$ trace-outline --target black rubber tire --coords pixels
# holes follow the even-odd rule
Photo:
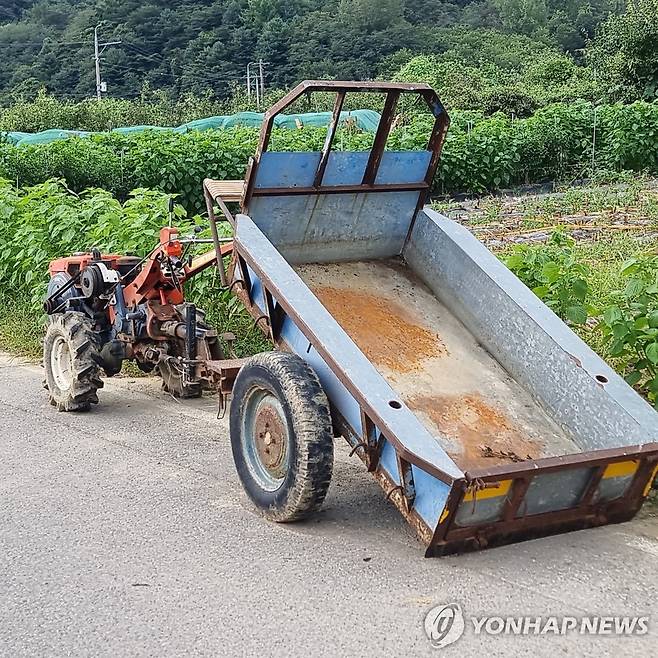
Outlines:
[[[327,493],[332,474],[334,449],[332,423],[328,400],[314,371],[305,361],[296,355],[282,352],[270,352],[256,355],[245,364],[236,378],[230,410],[230,435],[233,455],[238,474],[246,493],[266,518],[276,522],[291,522],[306,518],[321,507]],[[254,389],[262,389],[275,397],[283,409],[287,426],[289,458],[287,470],[278,489],[270,491],[262,487],[251,471],[244,453],[242,432],[245,401]]]
[[[50,403],[60,411],[88,411],[92,404],[98,404],[97,390],[103,387],[103,381],[100,376],[101,369],[98,364],[100,357],[100,347],[98,334],[94,330],[92,321],[82,313],[74,312],[52,314],[45,333],[43,363],[45,370],[45,387],[49,391]],[[65,343],[71,356],[71,384],[67,389],[60,388],[53,373],[51,354],[56,343]]]

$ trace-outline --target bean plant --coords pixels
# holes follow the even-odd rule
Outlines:
[[[591,290],[588,282],[589,270],[588,266],[578,261],[573,251],[574,239],[559,231],[552,234],[546,246],[518,245],[504,260],[505,264],[553,311],[568,322],[575,325],[583,325],[594,311],[588,300]]]
[[[598,171],[615,172],[626,171],[658,173],[658,162],[655,145],[658,134],[658,103],[637,102],[629,106],[610,105],[596,107],[584,100],[569,104],[558,103],[544,107],[526,119],[514,119],[500,113],[487,118],[478,112],[452,112],[452,121],[432,190],[434,194],[465,193],[485,193],[522,184],[587,176]],[[22,186],[36,185],[52,178],[63,178],[76,193],[91,187],[106,189],[123,200],[134,188],[151,188],[177,194],[189,212],[203,211],[202,182],[206,176],[231,179],[243,178],[249,158],[255,153],[258,136],[256,128],[236,127],[223,130],[194,131],[181,134],[164,131],[123,134],[111,133],[44,144],[18,147],[0,141],[0,175]],[[416,113],[400,117],[390,137],[388,149],[425,149],[432,122],[427,116]],[[327,129],[309,126],[301,129],[274,129],[270,150],[320,151]],[[339,150],[365,150],[372,144],[373,135],[345,126],[338,131],[334,147]]]
[[[626,381],[644,391],[649,399],[658,407],[658,255],[634,257],[623,264],[621,273],[625,280],[625,287],[617,293],[618,303],[605,309],[600,327],[604,336],[609,355],[619,360],[624,368]]]

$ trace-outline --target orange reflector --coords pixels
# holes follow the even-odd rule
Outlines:
[[[466,492],[463,498],[464,502],[476,500],[482,500],[506,495],[511,487],[512,480],[505,480],[495,483],[490,483],[494,486],[488,486],[484,488],[476,490],[470,490]]]
[[[603,475],[603,479],[619,477],[624,477],[634,475],[639,466],[639,461],[630,461],[616,462],[607,465]]]

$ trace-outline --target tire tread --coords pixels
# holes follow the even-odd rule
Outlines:
[[[100,351],[100,340],[91,320],[82,313],[70,311],[52,316],[47,328],[44,340],[44,366],[46,370],[46,387],[49,392],[50,402],[59,411],[88,411],[92,404],[98,404],[97,390],[103,387],[103,382],[100,376],[101,369],[97,362]],[[50,376],[49,353],[53,340],[58,336],[63,336],[69,341],[69,348],[73,357],[73,379],[71,388],[65,392],[58,390]]]
[[[252,372],[262,369],[276,378],[283,392],[283,403],[289,407],[297,448],[296,452],[297,458],[294,465],[295,477],[284,504],[264,510],[266,517],[277,522],[294,522],[308,517],[321,507],[328,491],[333,471],[333,433],[329,403],[316,374],[309,364],[298,356],[290,353],[275,351],[255,355],[237,376],[243,380]],[[233,413],[241,413],[239,401],[233,401],[232,406]],[[231,422],[232,434],[236,423]]]

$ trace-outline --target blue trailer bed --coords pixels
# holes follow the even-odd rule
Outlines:
[[[295,268],[300,277],[405,403],[423,423],[428,431],[462,470],[579,452],[578,446],[476,340],[468,330],[413,272],[401,258],[326,264],[305,264]]]
[[[637,512],[648,492],[658,464],[658,414],[463,227],[424,206],[448,122],[444,110],[433,91],[423,84],[306,82],[267,113],[257,154],[249,169],[240,214],[234,218],[234,257],[228,275],[233,290],[278,349],[296,354],[314,370],[329,401],[335,433],[343,435],[427,547],[426,555],[439,555],[629,519]],[[272,153],[267,150],[272,118],[307,91],[337,91],[334,125],[329,128],[324,150],[317,153]],[[377,91],[387,94],[380,125],[370,153],[335,153],[331,149],[339,114],[347,91]],[[396,101],[402,93],[420,94],[435,117],[426,152],[385,151]],[[212,181],[205,185],[210,208],[213,202]]]

